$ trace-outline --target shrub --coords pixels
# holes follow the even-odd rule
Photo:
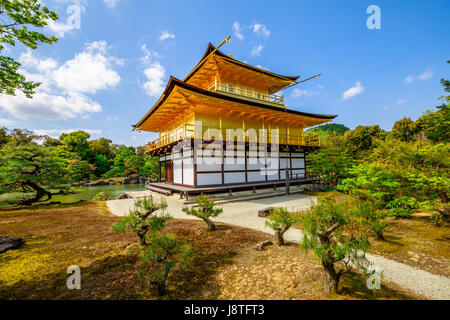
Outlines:
[[[191,208],[186,207],[182,210],[188,215],[192,215],[201,219],[208,225],[208,231],[212,231],[216,230],[215,224],[209,219],[212,217],[217,217],[224,210],[220,208],[214,208],[215,204],[213,200],[210,200],[208,196],[200,196],[195,199],[195,203],[198,204],[198,208],[193,207]]]
[[[373,203],[369,202],[365,202],[359,201],[357,205],[357,211],[361,216],[363,220],[362,221],[363,225],[366,225],[375,235],[378,240],[384,240],[384,230],[389,226],[389,222],[383,221],[386,215],[381,210],[377,210]]]
[[[128,229],[135,233],[139,238],[141,247],[144,253],[143,258],[144,265],[139,273],[140,278],[147,280],[157,287],[157,291],[160,296],[166,294],[166,281],[171,270],[178,264],[188,266],[190,262],[191,248],[183,241],[179,240],[173,235],[167,234],[163,234],[162,230],[165,226],[166,222],[172,219],[165,211],[167,205],[163,202],[156,203],[151,197],[137,200],[129,214],[123,218],[121,222],[111,226],[111,230],[120,233],[125,233]]]
[[[274,230],[278,245],[285,245],[284,238],[284,233],[298,220],[296,216],[285,208],[281,208],[276,208],[272,210],[266,222],[266,226],[267,226]]]
[[[434,213],[430,216],[430,220],[438,227],[442,226],[443,222],[443,220],[444,220],[442,215],[438,213]]]
[[[419,203],[415,198],[404,196],[395,199],[391,201],[387,204],[386,208],[389,209],[388,216],[390,216],[398,218],[409,218],[414,211],[415,210],[419,207]]]
[[[350,268],[350,264],[366,271],[368,262],[365,257],[365,253],[370,244],[366,236],[361,230],[361,221],[360,216],[355,215],[353,210],[349,210],[349,203],[340,203],[332,198],[319,198],[318,203],[313,206],[302,214],[299,221],[303,232],[303,240],[301,245],[306,249],[312,250],[323,266],[325,274],[324,287],[325,292],[337,292],[340,278],[345,270],[336,271],[336,263],[343,262],[347,268],[347,272]]]
[[[101,201],[105,201],[110,199],[107,195],[106,193],[102,192],[98,193],[93,197],[94,200]]]

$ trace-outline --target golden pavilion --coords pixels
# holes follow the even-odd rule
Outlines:
[[[159,157],[160,169],[159,182],[149,183],[148,188],[155,191],[185,194],[226,190],[284,185],[287,178],[292,183],[306,183],[310,180],[306,168],[305,153],[321,146],[318,138],[307,138],[302,134],[305,128],[331,121],[336,115],[313,114],[289,109],[285,106],[284,96],[277,94],[282,90],[296,84],[299,77],[280,75],[246,64],[220,51],[210,43],[200,61],[188,75],[182,80],[171,76],[165,89],[160,98],[141,120],[134,126],[134,130],[146,131],[159,133],[159,138],[147,145],[146,149],[147,155]],[[165,168],[163,177],[161,168]]]

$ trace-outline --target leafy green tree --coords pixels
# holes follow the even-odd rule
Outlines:
[[[414,140],[420,132],[421,129],[419,124],[418,123],[413,121],[409,118],[403,118],[403,119],[396,121],[393,126],[391,133],[393,137],[400,140],[405,142]]]
[[[343,179],[349,177],[347,170],[351,167],[354,161],[345,147],[342,137],[333,135],[328,138],[324,144],[324,146],[317,151],[309,154],[308,157],[310,160],[310,169],[314,172],[320,173],[322,182],[336,185]]]
[[[108,139],[102,137],[102,138],[96,140],[92,140],[88,142],[94,156],[100,155],[104,156],[107,160],[112,159],[114,159],[115,154],[115,150],[112,146],[112,141]]]
[[[147,157],[146,156],[144,165],[140,168],[140,172],[143,176],[153,178],[157,178],[159,175],[159,161],[158,157]]]
[[[199,206],[197,207],[190,207],[192,208],[186,207],[182,209],[187,215],[191,215],[201,219],[207,224],[209,232],[216,230],[216,226],[210,218],[212,217],[216,217],[224,211],[220,208],[214,208],[215,204],[213,200],[210,200],[208,196],[199,196],[195,199],[195,203]]]
[[[68,152],[74,153],[78,155],[82,160],[91,161],[92,151],[89,145],[88,139],[90,138],[90,134],[80,130],[75,132],[69,133],[68,134],[64,133],[60,136],[59,140],[63,142],[64,145]]]
[[[351,265],[359,268],[365,270],[367,265],[367,260],[364,255],[370,245],[366,235],[360,231],[362,226],[360,217],[355,215],[353,211],[349,209],[349,205],[345,203],[340,203],[331,198],[319,198],[317,204],[313,204],[311,208],[303,213],[300,218],[300,224],[303,234],[302,247],[308,250],[312,250],[321,263],[325,272],[324,289],[325,293],[338,292],[339,281],[343,273],[350,270]],[[336,271],[336,263],[343,262],[347,268]]]
[[[276,208],[271,211],[267,221],[266,220],[266,225],[270,228],[275,231],[275,235],[277,242],[280,246],[285,244],[284,237],[285,232],[290,229],[291,226],[298,221],[296,216],[285,208],[279,207],[281,208]]]
[[[20,204],[29,205],[39,201],[46,195],[49,201],[52,197],[51,189],[67,189],[67,181],[64,177],[66,173],[64,161],[56,156],[54,152],[41,145],[29,144],[16,146],[8,145],[0,150],[0,163],[3,163],[0,167],[0,184],[12,190],[20,190],[24,192],[33,192],[37,193],[32,197],[22,200]]]
[[[35,49],[42,43],[52,44],[58,40],[54,36],[49,37],[35,30],[46,26],[49,20],[57,21],[58,17],[55,12],[51,11],[46,7],[41,5],[39,0],[27,0],[23,1],[11,0],[2,0],[0,14],[0,54],[5,48],[3,44],[11,46],[15,46],[17,41],[30,48]],[[16,90],[21,90],[29,99],[34,93],[34,89],[41,84],[30,81],[26,81],[25,76],[18,72],[20,63],[9,57],[0,55],[0,93],[5,93],[10,95],[14,95]]]
[[[369,201],[357,201],[357,214],[361,215],[362,219],[362,224],[368,226],[371,231],[375,234],[377,240],[385,241],[384,234],[384,230],[389,226],[388,222],[384,221],[386,214],[382,211],[377,209],[374,204]]]
[[[360,157],[364,156],[365,154],[373,148],[373,143],[376,138],[383,138],[386,136],[386,132],[377,125],[369,126],[363,126],[359,125],[353,130],[346,132],[344,136],[344,141],[349,151],[353,154]]]
[[[440,82],[443,87],[445,92],[450,93],[450,81],[446,79],[441,79]],[[450,103],[450,95],[446,95],[448,96],[441,96],[439,99],[447,102],[447,104]],[[450,60],[448,60],[447,63],[450,63]]]
[[[84,160],[70,160],[69,162],[68,171],[69,169],[70,180],[73,182],[78,182],[84,180],[89,179],[91,172],[91,168],[88,162]]]
[[[94,162],[95,170],[94,172],[96,176],[101,176],[108,172],[110,165],[105,156],[101,154],[97,154],[96,156],[95,154],[95,160]]]
[[[363,162],[352,167],[352,168],[347,171],[352,176],[343,180],[342,183],[337,186],[337,190],[351,195],[363,201],[369,200],[375,202],[378,208],[383,208],[387,202],[391,201],[399,191],[404,184],[405,178],[402,171],[398,168],[394,166],[388,166],[375,162]]]
[[[386,207],[390,210],[389,211],[388,215],[393,217],[400,218],[409,218],[414,211],[415,210],[419,207],[419,203],[418,202],[415,198],[406,196],[402,196],[397,198],[396,198],[388,203]]]
[[[50,138],[52,137],[48,137],[44,140],[43,144],[44,146],[49,147],[55,147],[60,146],[63,144],[58,140],[60,139]]]
[[[141,170],[140,170],[145,164],[145,158],[142,156],[137,155],[133,154],[126,158],[124,162],[124,174],[127,176],[134,174],[139,174]]]
[[[175,266],[179,264],[186,267],[190,264],[191,249],[185,242],[178,239],[173,235],[162,233],[166,223],[172,218],[164,212],[167,206],[165,203],[157,203],[151,198],[145,198],[136,201],[134,208],[120,223],[112,225],[111,229],[118,233],[124,233],[129,229],[138,236],[144,254],[143,259],[144,264],[139,273],[140,278],[147,280],[157,288],[158,295],[163,296],[166,292],[166,282],[170,272]]]
[[[8,139],[9,141],[8,136],[7,129],[3,127],[1,127],[0,130],[0,150],[6,143],[7,145]]]
[[[444,104],[437,107],[436,111],[427,110],[417,121],[421,127],[426,138],[436,143],[441,142],[449,142],[450,138],[450,113],[449,104]]]
[[[160,230],[164,226],[167,221],[171,219],[169,215],[165,214],[165,209],[167,208],[167,204],[163,202],[157,202],[151,197],[149,198],[143,198],[135,201],[133,210],[130,211],[128,215],[124,217],[120,223],[112,225],[111,229],[118,233],[124,233],[129,229],[138,236],[141,245],[145,246],[149,244],[147,237],[148,233]],[[156,212],[161,212],[160,216],[155,216]]]
[[[134,155],[134,150],[131,148],[123,145],[119,145],[121,146],[118,146],[111,171],[114,172],[115,176],[123,176],[125,172],[126,162],[127,159],[133,157]]]
[[[26,145],[31,144],[36,144],[46,138],[45,137],[45,136],[35,134],[35,133],[29,130],[25,129],[14,129],[12,130],[11,130],[8,136],[8,144],[12,146]]]
[[[162,234],[159,232],[154,232],[149,235],[149,239],[150,245],[146,247],[143,260],[146,263],[153,263],[157,265],[156,271],[149,274],[144,270],[141,270],[140,277],[148,280],[151,284],[156,286],[158,295],[162,296],[166,294],[166,282],[170,272],[177,264],[187,267],[190,266],[191,262],[190,258],[193,250],[188,246],[186,242],[181,240],[177,239],[175,235],[169,234]]]

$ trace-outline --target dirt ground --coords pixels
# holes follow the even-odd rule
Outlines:
[[[440,227],[435,226],[429,219],[430,213],[418,213],[407,219],[387,219],[390,224],[385,233],[385,237],[386,241],[378,241],[372,240],[372,247],[370,251],[384,256],[390,259],[416,267],[429,272],[447,277],[450,277],[450,223],[446,222]]]
[[[110,231],[109,226],[121,219],[110,214],[103,202],[87,202],[74,205],[42,206],[34,209],[20,210],[0,210],[0,235],[22,237],[26,244],[18,250],[12,250],[0,255],[0,299],[158,299],[154,288],[137,277],[141,262],[137,245],[137,238],[133,235],[118,235]],[[173,220],[167,224],[166,230],[187,241],[193,249],[192,265],[190,269],[175,268],[168,278],[168,295],[162,299],[411,299],[420,298],[387,283],[375,294],[366,288],[364,277],[354,274],[343,279],[340,295],[325,295],[322,290],[323,274],[320,264],[311,255],[293,244],[282,247],[274,245],[261,253],[252,248],[261,241],[271,239],[270,235],[249,229],[221,224],[216,232],[206,232],[203,221]],[[82,273],[82,290],[68,290],[66,286],[67,275],[66,270],[69,265],[79,265]]]
[[[381,255],[392,260],[425,270],[434,274],[450,277],[450,223],[444,221],[442,225],[438,227],[430,220],[430,216],[435,212],[418,212],[412,214],[411,218],[386,218],[385,221],[389,222],[389,227],[385,231],[384,235],[386,241],[378,241],[370,234],[370,240],[372,245],[369,252]],[[311,195],[317,196],[332,195],[337,199],[350,199],[348,195],[347,195],[335,191],[331,192],[312,192]]]

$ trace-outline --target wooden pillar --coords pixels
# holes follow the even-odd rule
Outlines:
[[[157,182],[161,182],[162,181],[161,172],[162,171],[161,168],[161,163],[160,159],[158,159],[159,161],[159,181]]]
[[[289,183],[290,185],[289,176],[289,170],[290,169],[286,168],[286,194],[289,195],[290,193],[290,187]]]

